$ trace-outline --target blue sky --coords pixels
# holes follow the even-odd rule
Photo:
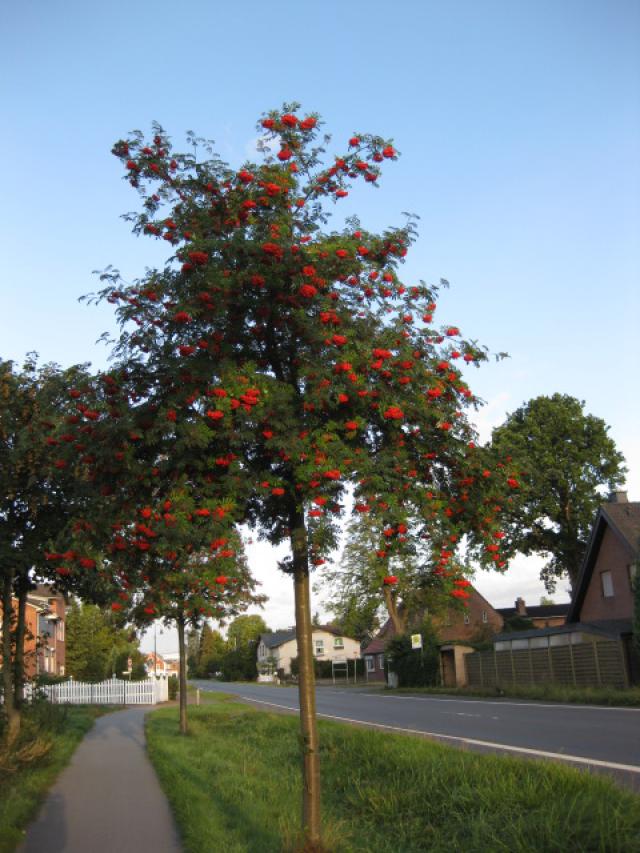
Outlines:
[[[154,118],[180,143],[187,128],[214,139],[222,157],[239,166],[252,150],[259,113],[291,99],[321,113],[338,150],[355,130],[393,137],[402,158],[388,165],[380,189],[352,192],[342,212],[358,211],[365,225],[373,229],[400,222],[402,210],[420,215],[420,238],[407,260],[406,279],[447,277],[453,285],[441,300],[440,317],[511,358],[472,376],[474,389],[489,402],[477,421],[485,434],[529,397],[560,391],[584,399],[587,411],[604,418],[630,466],[629,495],[640,500],[640,466],[637,326],[640,313],[640,4],[623,0],[460,2],[259,2],[114,2],[99,5],[73,0],[34,0],[24,4],[5,4],[0,12],[0,93],[5,130],[0,139],[3,203],[0,207],[0,357],[20,360],[29,349],[62,364],[88,360],[101,367],[108,353],[94,343],[102,331],[114,328],[111,311],[78,305],[77,298],[97,287],[92,271],[114,263],[130,280],[163,259],[162,246],[132,237],[120,215],[138,203],[109,148],[132,128],[147,129]],[[520,591],[533,601],[542,593],[536,566],[523,560],[504,578],[482,577],[477,586],[497,604],[509,604]],[[252,558],[273,600],[273,626],[290,623],[288,581],[275,575],[269,555],[262,551]]]

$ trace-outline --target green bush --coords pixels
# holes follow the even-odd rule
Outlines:
[[[430,623],[426,620],[416,632],[422,634],[423,646],[421,650],[412,649],[411,638],[408,634],[395,637],[386,645],[385,660],[397,676],[400,687],[437,686],[440,682],[440,658],[436,635]]]
[[[230,649],[224,656],[220,662],[220,666],[223,681],[251,681],[257,679],[257,644],[252,641],[247,644],[234,649]]]
[[[174,700],[177,698],[179,689],[179,680],[177,675],[173,674],[168,677],[168,696],[169,700]]]
[[[314,657],[314,671],[316,680],[321,679],[331,679],[333,676],[332,660],[319,660]],[[297,677],[299,673],[299,664],[298,657],[291,658],[291,675]],[[357,675],[364,677],[365,673],[365,663],[363,658],[356,661],[357,671]],[[336,680],[340,679],[346,682],[346,673],[343,668],[336,671]],[[349,678],[352,679],[354,669],[353,664],[353,660],[349,660],[348,664],[349,668]]]

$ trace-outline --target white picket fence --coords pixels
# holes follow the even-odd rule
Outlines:
[[[168,683],[166,679],[149,678],[141,681],[131,681],[114,678],[98,683],[88,683],[71,680],[63,683],[43,686],[38,689],[54,704],[103,704],[134,705],[155,704],[168,701]]]

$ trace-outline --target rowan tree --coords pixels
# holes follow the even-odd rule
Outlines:
[[[8,719],[8,737],[15,738],[20,726],[20,708],[24,678],[25,609],[28,592],[39,582],[53,582],[63,589],[62,578],[53,571],[45,556],[47,545],[78,511],[86,512],[94,504],[92,491],[68,472],[65,464],[54,452],[56,441],[50,438],[51,426],[61,418],[73,416],[66,389],[86,372],[79,366],[64,370],[53,364],[39,366],[36,355],[31,353],[20,368],[10,361],[0,361],[0,582],[2,586],[2,665],[5,715]],[[70,437],[63,432],[60,440],[65,444]]]
[[[309,581],[310,570],[321,566],[335,544],[347,487],[353,491],[357,515],[372,514],[383,533],[374,554],[389,585],[388,560],[423,534],[430,536],[436,571],[445,576],[462,535],[473,533],[482,558],[501,568],[499,517],[503,494],[501,473],[485,469],[466,412],[477,404],[462,369],[485,361],[487,352],[453,325],[434,326],[438,287],[400,281],[400,266],[416,235],[413,219],[376,235],[353,218],[337,229],[328,230],[329,207],[344,198],[355,180],[377,186],[382,163],[398,157],[391,142],[370,134],[354,134],[344,152],[326,162],[325,140],[318,143],[319,116],[298,117],[295,103],[265,115],[258,125],[267,138],[260,164],[248,163],[236,170],[221,161],[207,143],[190,136],[193,153],[177,154],[159,125],[148,141],[138,132],[113,147],[142,200],[142,211],[129,215],[135,233],[166,241],[173,253],[163,269],[149,270],[142,279],[127,285],[115,269],[105,270],[100,297],[116,305],[122,331],[114,353],[124,377],[138,399],[141,444],[153,447],[151,469],[171,469],[187,493],[227,500],[233,520],[249,522],[272,544],[288,542],[291,552],[279,566],[294,579],[304,779],[303,824],[308,843],[320,843],[319,755],[315,715]],[[190,449],[189,465],[184,454],[173,454],[187,443]],[[464,599],[464,588],[451,593]]]
[[[527,554],[537,553],[549,558],[540,574],[548,591],[553,592],[558,579],[565,577],[575,586],[595,514],[603,499],[602,489],[612,490],[623,483],[626,470],[623,457],[608,434],[608,427],[604,420],[584,412],[584,403],[571,396],[557,393],[549,397],[540,396],[529,401],[507,417],[506,422],[493,431],[492,446],[497,456],[521,472],[520,487],[505,506],[506,516],[505,531],[508,535],[508,548]]]

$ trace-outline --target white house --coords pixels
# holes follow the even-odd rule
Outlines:
[[[295,628],[279,631],[268,634],[262,634],[258,645],[257,656],[258,671],[262,673],[274,673],[281,669],[285,675],[291,674],[291,660],[298,655]],[[313,650],[315,658],[319,660],[336,661],[352,660],[360,657],[360,644],[357,640],[343,636],[339,631],[332,626],[315,626],[312,631]]]

